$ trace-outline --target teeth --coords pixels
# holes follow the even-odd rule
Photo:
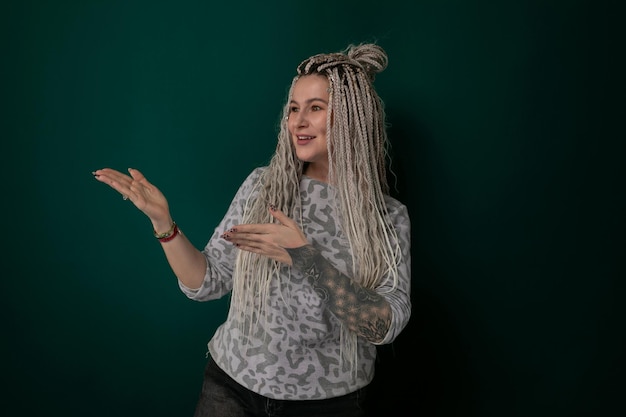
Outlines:
[[[298,136],[298,139],[303,140],[309,140],[314,138],[311,136]]]

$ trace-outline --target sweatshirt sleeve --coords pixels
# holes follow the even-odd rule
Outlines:
[[[405,206],[394,200],[388,207],[389,220],[395,232],[394,239],[391,243],[396,248],[396,270],[383,277],[378,287],[370,289],[364,287],[339,269],[312,244],[304,245],[297,248],[286,249],[293,261],[293,265],[312,286],[338,320],[342,321],[362,337],[374,344],[387,344],[392,342],[407,324],[411,313],[410,288],[411,284],[410,261],[410,225],[408,213]],[[389,305],[390,315],[385,307]]]
[[[396,200],[388,198],[388,210],[392,223],[395,227],[401,252],[401,256],[398,266],[398,279],[395,287],[391,277],[383,282],[383,284],[375,290],[389,302],[393,315],[391,325],[387,334],[383,341],[379,343],[380,345],[392,343],[408,323],[411,313],[411,299],[410,295],[411,287],[411,226],[407,208]]]
[[[207,267],[202,285],[197,289],[190,289],[179,281],[179,286],[183,293],[189,298],[196,301],[206,301],[221,298],[232,290],[233,280],[232,275],[238,250],[232,245],[220,237],[222,233],[237,224],[241,223],[246,202],[257,192],[257,186],[264,168],[256,168],[246,179],[239,188],[229,207],[225,216],[216,228],[202,252],[207,261]]]

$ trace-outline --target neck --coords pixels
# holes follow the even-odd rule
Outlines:
[[[308,176],[310,178],[323,182],[328,183],[328,167],[323,167],[318,164],[309,163],[305,167],[304,171],[304,175]]]

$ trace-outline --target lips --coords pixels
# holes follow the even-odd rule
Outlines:
[[[297,139],[296,142],[298,145],[306,145],[316,138],[316,136],[306,135],[295,135],[296,139]]]

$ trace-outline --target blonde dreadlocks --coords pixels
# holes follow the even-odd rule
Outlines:
[[[334,189],[341,227],[349,242],[353,259],[353,279],[368,289],[375,289],[387,278],[397,282],[397,266],[400,256],[400,249],[395,231],[389,222],[384,198],[389,190],[386,174],[387,149],[388,145],[383,104],[372,84],[376,74],[384,70],[388,63],[386,54],[382,48],[374,44],[351,45],[341,53],[319,54],[304,60],[297,68],[297,73],[292,82],[281,120],[277,147],[269,165],[257,183],[257,193],[247,202],[242,223],[268,223],[274,221],[267,210],[270,203],[297,221],[300,214],[300,180],[307,165],[297,159],[287,125],[290,100],[295,82],[302,76],[317,74],[327,77],[330,86],[327,122],[329,166],[328,182]],[[271,281],[278,279],[281,264],[268,258],[242,250],[238,255],[235,267],[231,314],[235,314],[246,335],[253,332],[254,322],[263,317],[264,305]],[[356,335],[342,326],[342,354],[352,366],[356,364]]]

